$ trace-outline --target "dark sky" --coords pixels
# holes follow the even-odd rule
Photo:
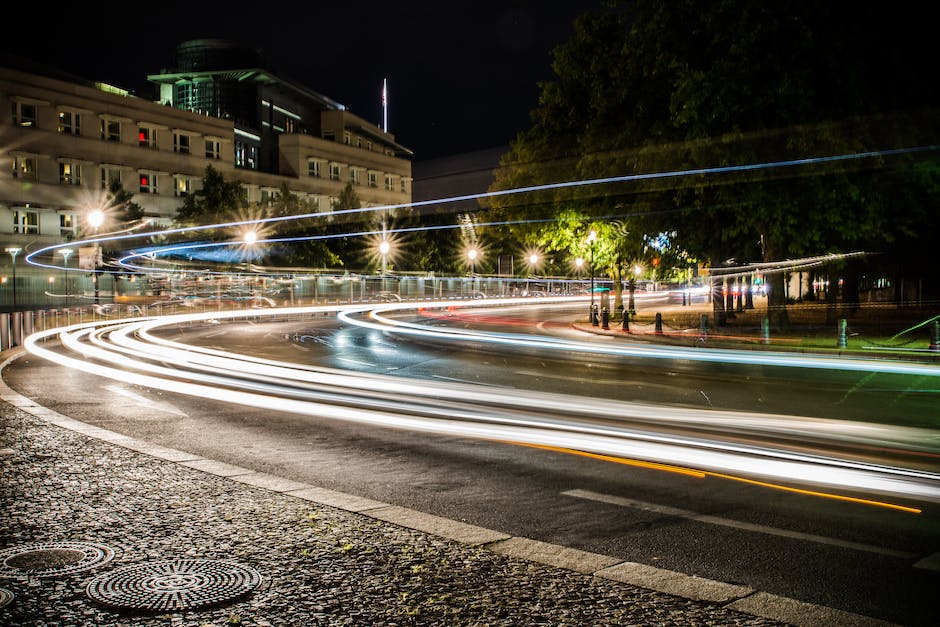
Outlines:
[[[320,2],[221,3],[196,0],[133,5],[104,0],[94,3],[94,10],[66,10],[64,5],[48,11],[45,17],[18,21],[16,28],[5,29],[0,48],[30,59],[52,65],[80,77],[129,88],[141,96],[152,97],[145,75],[172,65],[177,44],[190,39],[211,38],[232,39],[260,49],[273,71],[342,103],[359,116],[378,125],[382,122],[381,91],[383,77],[389,80],[389,128],[399,142],[413,150],[417,161],[507,144],[529,121],[529,111],[537,104],[538,81],[551,79],[551,50],[570,36],[572,20],[580,13],[599,6],[599,0],[458,1]]]

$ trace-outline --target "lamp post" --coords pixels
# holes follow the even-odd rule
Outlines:
[[[589,314],[592,325],[597,326],[598,322],[595,312],[594,293],[595,251],[597,237],[597,233],[595,230],[591,230],[588,235],[588,242],[590,245],[591,252],[590,269],[591,285],[590,287],[591,297]]]
[[[93,255],[94,256],[93,265],[94,304],[99,305],[99,259],[100,251],[99,244],[96,240]],[[101,227],[104,221],[105,215],[103,211],[99,209],[95,209],[89,213],[87,218],[89,225],[93,228],[95,237],[97,237],[99,228]]]
[[[13,292],[13,308],[15,311],[17,303],[16,280],[16,256],[22,251],[21,247],[8,247],[4,250],[11,255],[12,261],[12,270]]]
[[[467,252],[468,263],[470,270],[469,274],[471,279],[470,287],[471,293],[474,289],[474,283],[475,273],[474,271],[476,262],[480,255],[480,251],[476,248],[472,246]]]
[[[248,276],[249,284],[249,293],[251,298],[255,299],[255,283],[251,274],[250,273],[251,254],[246,255],[246,272]],[[249,230],[243,236],[243,241],[246,247],[250,249],[256,244],[258,237],[257,231]]]
[[[528,255],[527,260],[530,269],[529,276],[531,277],[536,269],[539,261],[539,255],[533,252]],[[529,296],[529,279],[527,276],[526,291],[526,295]]]
[[[69,299],[70,295],[69,284],[67,275],[68,269],[68,261],[69,257],[74,251],[70,248],[64,248],[59,250],[60,254],[62,254],[64,258],[64,263],[63,278],[65,286],[66,298],[66,308],[70,307],[69,306]]]
[[[633,316],[636,314],[635,307],[635,299],[636,281],[640,274],[642,273],[643,269],[639,264],[635,264],[633,270],[633,274],[630,281],[629,290],[628,311],[628,315]]]
[[[382,292],[386,291],[387,258],[391,248],[391,244],[387,239],[383,239],[379,245],[379,250],[381,257],[381,259]]]

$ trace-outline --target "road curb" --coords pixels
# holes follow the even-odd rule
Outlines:
[[[762,592],[739,584],[722,582],[646,565],[517,536],[362,497],[283,478],[147,442],[79,421],[43,406],[11,389],[3,379],[3,371],[12,361],[27,353],[22,347],[0,352],[0,400],[51,424],[152,457],[212,475],[320,505],[355,513],[412,530],[441,537],[469,546],[476,546],[501,555],[627,584],[694,601],[711,603],[742,613],[799,626],[888,626],[894,623]]]

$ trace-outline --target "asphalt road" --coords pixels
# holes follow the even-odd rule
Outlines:
[[[905,624],[935,624],[939,612],[932,597],[940,585],[940,506],[922,502],[920,515],[712,477],[701,478],[530,447],[354,425],[154,391],[55,366],[39,358],[23,357],[3,371],[9,387],[65,415],[129,435],[250,468],[527,537],[751,587],[776,594]],[[417,378],[471,382],[520,390],[537,390],[684,406],[752,410],[839,419],[893,421],[910,426],[925,426],[936,413],[936,392],[902,376],[796,371],[786,368],[529,353],[522,350],[409,341],[376,331],[340,327],[333,318],[258,324],[194,325],[172,331],[174,339],[311,365]],[[435,319],[432,323],[528,332],[568,333],[571,312],[532,309],[520,315],[506,311],[489,320]],[[840,453],[860,458],[904,460],[908,465],[936,468],[932,456],[848,447]],[[823,444],[776,436],[777,445],[818,448]]]

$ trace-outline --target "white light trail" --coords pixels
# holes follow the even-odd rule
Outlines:
[[[616,416],[656,423],[724,424],[728,429],[742,426],[759,432],[763,426],[787,423],[793,429],[842,434],[834,421],[808,421],[796,417],[657,406],[557,394],[548,394],[439,381],[415,381],[382,375],[353,374],[188,345],[156,337],[152,332],[161,327],[218,319],[236,319],[247,314],[238,310],[81,324],[32,334],[23,344],[30,353],[71,368],[136,385],[269,410],[283,411],[329,419],[430,433],[586,451],[783,481],[820,485],[940,502],[940,474],[725,442],[597,423],[595,418]],[[387,331],[425,334],[449,340],[524,342],[524,337],[450,329],[432,329],[391,321],[378,312],[443,306],[438,301],[387,306],[324,306],[251,311],[251,317],[337,313],[342,320]],[[549,338],[529,339],[531,347],[590,352],[604,347]],[[61,343],[66,352],[45,347],[44,342],[58,336]],[[486,306],[531,300],[509,299],[473,303]],[[354,318],[371,311],[378,323]],[[572,298],[539,299],[540,302],[572,302]],[[884,437],[898,437],[890,428],[882,427]],[[688,359],[680,350],[670,358]],[[857,430],[853,436],[862,440],[867,436]]]

